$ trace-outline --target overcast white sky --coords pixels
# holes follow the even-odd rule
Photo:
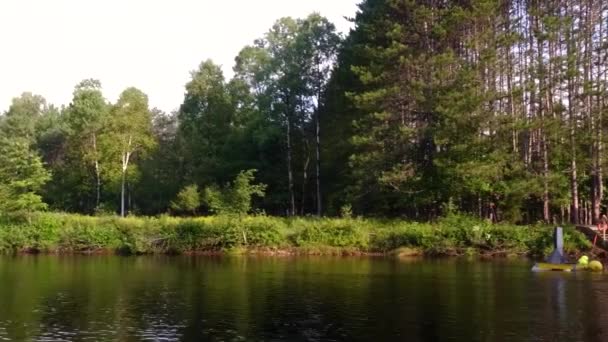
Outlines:
[[[170,111],[177,108],[183,99],[184,87],[190,76],[189,72],[197,67],[202,60],[209,58],[222,65],[226,76],[232,76],[233,60],[239,50],[267,31],[275,20],[283,16],[304,17],[315,10],[335,23],[339,31],[347,33],[351,25],[343,17],[354,17],[360,0],[0,0],[0,114],[8,109],[12,98],[28,91],[44,96],[48,102],[58,105],[69,103],[74,85],[84,78],[95,78],[101,80],[106,98],[113,102],[122,90],[130,86],[138,87],[148,94],[151,106]]]

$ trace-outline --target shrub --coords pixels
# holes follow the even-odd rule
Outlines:
[[[300,227],[294,237],[294,241],[297,246],[316,246],[323,245],[333,247],[354,247],[366,251],[369,247],[369,235],[366,231],[367,229],[363,227],[360,221],[348,219],[312,219],[298,219],[291,222],[294,227]]]
[[[29,144],[25,139],[19,138],[14,138],[8,139],[4,137],[0,137],[0,213],[21,212],[19,211],[28,212],[39,210],[44,210],[48,207],[42,200],[41,196],[36,193],[50,179],[51,175],[44,167],[42,160],[38,154],[30,148]]]
[[[333,253],[343,251],[374,252],[387,252],[403,248],[409,248],[429,254],[513,253],[540,256],[551,252],[553,245],[551,228],[539,226],[526,227],[491,223],[473,218],[451,215],[433,224],[393,220],[309,218],[283,218],[263,216],[224,215],[194,218],[178,218],[165,215],[155,218],[147,217],[87,216],[58,213],[30,213],[26,215],[4,216],[0,218],[0,251],[30,250],[45,251],[82,251],[111,250],[129,254],[194,252],[205,251],[234,250],[245,251],[251,248],[267,248],[272,249],[296,247],[306,251]],[[565,252],[576,252],[590,249],[590,243],[582,234],[568,227],[564,232]]]
[[[205,201],[213,213],[220,214],[236,214],[243,215],[251,212],[251,203],[253,196],[265,197],[266,184],[253,184],[255,170],[242,171],[238,174],[233,182],[227,185],[222,189],[216,186],[212,186],[205,189]]]
[[[279,248],[285,245],[286,240],[286,236],[282,233],[286,231],[287,227],[283,220],[279,219],[262,216],[252,217],[246,218],[240,221],[241,228],[245,233],[248,246]]]
[[[177,195],[176,199],[171,202],[170,206],[172,210],[179,213],[183,213],[196,214],[196,210],[200,207],[201,201],[198,186],[196,185],[190,185],[183,188]]]

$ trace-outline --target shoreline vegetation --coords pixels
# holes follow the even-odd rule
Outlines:
[[[0,116],[0,211],[57,211],[90,215],[104,213],[137,216],[217,214],[241,195],[236,191],[226,191],[226,184],[239,176],[245,181],[255,173],[256,184],[248,188],[255,197],[251,210],[275,216],[339,216],[344,207],[363,217],[384,217],[433,222],[451,212],[518,224],[595,224],[606,210],[605,185],[608,84],[608,27],[602,2],[579,1],[537,2],[476,0],[468,2],[388,1],[362,0],[349,32],[342,35],[331,21],[316,12],[302,18],[281,17],[235,55],[234,64],[223,66],[204,58],[186,77],[183,101],[170,113],[151,106],[154,101],[141,89],[128,87],[110,101],[100,79],[86,78],[75,84],[69,104],[51,103],[40,94],[21,92]]]
[[[75,214],[38,212],[16,216],[5,216],[0,221],[0,253],[113,253],[123,255],[164,254],[220,254],[317,255],[392,255],[398,257],[421,256],[528,256],[538,258],[548,254],[552,249],[552,229],[547,226],[518,226],[506,224],[493,224],[486,221],[459,215],[450,215],[433,223],[421,223],[398,220],[386,220],[355,218],[286,218],[266,216],[238,215],[225,215],[185,218],[166,216],[148,217],[87,216]],[[591,246],[584,236],[569,226],[565,230],[565,252],[573,256],[590,250]]]
[[[603,2],[578,1],[538,2],[473,0],[469,2],[389,1],[363,0],[347,35],[340,34],[328,19],[315,12],[304,18],[283,17],[236,54],[231,75],[212,60],[203,60],[189,75],[181,105],[169,114],[153,106],[146,92],[130,86],[115,99],[109,100],[99,79],[84,79],[75,85],[69,105],[50,104],[43,96],[24,91],[0,117],[0,252],[158,254],[203,253],[332,254],[533,256],[540,259],[553,249],[551,226],[566,222],[565,251],[571,256],[598,251],[572,225],[598,223],[606,209],[606,150],[608,87],[608,27]]]

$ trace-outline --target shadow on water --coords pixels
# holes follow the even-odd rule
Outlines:
[[[608,313],[608,277],[596,274],[532,273],[528,261],[469,261],[457,259],[442,259],[403,261],[379,258],[168,257],[131,257],[97,256],[93,257],[22,256],[0,258],[0,339],[22,340],[111,341],[165,340],[254,341],[486,341],[607,341]]]

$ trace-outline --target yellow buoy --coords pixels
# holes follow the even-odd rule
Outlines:
[[[592,271],[599,272],[603,270],[603,264],[596,260],[594,260],[589,263],[588,268]]]
[[[588,256],[584,255],[578,259],[578,265],[581,266],[587,266],[589,261],[589,260]]]

